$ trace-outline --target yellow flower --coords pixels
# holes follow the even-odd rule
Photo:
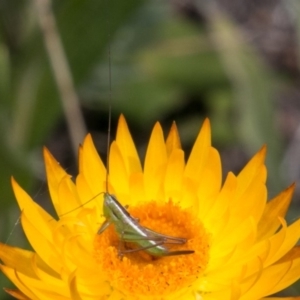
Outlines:
[[[116,141],[112,143],[109,155],[109,192],[115,195],[122,205],[129,205],[128,210],[132,216],[139,219],[140,224],[164,234],[187,238],[187,243],[183,245],[168,245],[170,251],[185,250],[194,250],[193,254],[154,258],[143,251],[125,253],[122,259],[118,256],[121,247],[133,245],[122,245],[112,225],[101,234],[96,234],[104,219],[102,215],[103,194],[106,190],[106,170],[95,149],[91,137],[87,136],[80,150],[79,163],[79,174],[74,182],[45,148],[44,153],[49,190],[59,220],[52,217],[33,201],[13,179],[12,185],[22,213],[21,218],[22,225],[34,252],[2,244],[0,250],[1,270],[18,288],[7,292],[18,299],[75,299],[141,300],[146,299],[164,300],[179,299],[231,300],[282,299],[278,298],[265,298],[289,286],[300,277],[300,248],[296,244],[300,235],[300,219],[288,226],[284,218],[291,199],[293,185],[267,203],[265,156],[265,146],[255,155],[237,177],[230,172],[222,186],[220,156],[211,145],[209,121],[205,121],[186,164],[175,123],[172,127],[166,141],[158,122],[154,127],[149,143],[143,169],[123,116],[119,122]],[[300,299],[295,297],[286,299]]]

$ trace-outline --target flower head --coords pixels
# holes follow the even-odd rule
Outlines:
[[[174,123],[166,140],[158,123],[154,127],[149,143],[143,168],[125,121],[121,115],[116,140],[112,143],[109,155],[109,177],[89,134],[80,148],[79,173],[74,182],[45,148],[44,153],[49,190],[58,218],[54,218],[37,205],[12,178],[12,185],[21,210],[21,222],[27,237],[35,252],[0,244],[1,271],[16,285],[17,290],[6,290],[10,294],[18,299],[104,299],[129,300],[214,299],[231,300],[280,299],[276,298],[264,298],[287,287],[300,278],[300,248],[296,245],[300,235],[300,219],[288,226],[284,218],[289,205],[294,186],[290,187],[267,203],[265,156],[265,146],[255,155],[237,177],[230,172],[222,185],[220,156],[211,145],[209,121],[205,121],[195,143],[189,158],[186,163],[177,130]],[[115,195],[125,211],[138,225],[164,235],[185,238],[184,243],[171,243],[149,233],[149,237],[165,249],[166,256],[155,257],[140,245],[143,238],[136,233],[129,242],[125,228],[121,236],[113,225],[126,226],[127,222],[116,217],[112,225],[104,223],[104,231],[98,234],[99,227],[106,221],[103,215],[103,196],[106,192]],[[174,251],[181,251],[194,250],[191,255],[167,255]]]

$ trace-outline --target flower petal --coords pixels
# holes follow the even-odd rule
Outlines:
[[[11,268],[13,269],[17,269],[18,271],[28,275],[28,276],[37,278],[36,273],[32,270],[31,266],[31,262],[32,258],[35,254],[34,252],[25,250],[15,247],[11,247],[7,245],[1,243],[0,246],[0,256],[1,260],[6,266]]]
[[[89,185],[92,192],[94,196],[104,191],[106,186],[105,181],[106,183],[106,169],[102,161],[99,156],[97,151],[95,147],[90,134],[89,133],[86,137],[82,146],[82,152],[79,152],[83,155],[80,158],[80,165],[82,168],[80,171],[86,179],[86,181]]]
[[[268,202],[265,208],[264,212],[258,225],[258,240],[266,239],[267,238],[274,234],[281,224],[278,219],[278,217],[285,217],[288,208],[290,204],[295,187],[295,183],[288,188],[282,192],[277,196]]]
[[[28,210],[24,209],[21,215],[21,220],[22,226],[27,237],[30,243],[34,249],[40,256],[43,261],[48,265],[52,267],[55,272],[59,273],[61,266],[60,261],[60,255],[56,246],[52,242],[52,238],[48,240],[41,230],[42,227],[37,228],[29,219],[26,213]]]
[[[95,195],[92,191],[90,187],[90,186],[86,180],[86,178],[81,172],[76,178],[76,192],[81,203],[78,208],[82,207],[87,208],[91,208],[98,207],[98,211],[102,211],[103,194],[101,193]]]
[[[60,208],[60,204],[57,192],[58,190],[57,188],[62,178],[68,176],[70,177],[55,159],[46,147],[44,147],[43,151],[45,163],[46,171],[48,186],[53,205],[57,213],[59,214],[61,213]]]
[[[199,214],[201,218],[207,227],[210,228],[211,232],[214,236],[215,239],[222,238],[224,237],[224,232],[228,226],[228,222],[226,222],[226,214],[229,214],[229,206],[230,200],[234,198],[236,190],[237,184],[237,180],[235,176],[231,173],[229,173],[221,190],[217,195],[213,194],[205,199],[201,199],[201,196],[199,195],[201,206],[200,204]],[[219,238],[218,234],[222,235]]]
[[[282,289],[286,287],[285,282],[286,275],[292,270],[299,269],[300,260],[295,261],[295,263],[291,261],[276,265],[273,265],[263,270],[255,285],[252,286],[252,288],[242,295],[241,300],[249,300],[258,299],[264,296],[273,294]],[[251,280],[251,277],[242,283],[242,287],[247,285],[247,281]],[[294,279],[290,284],[297,280],[297,278],[293,277]]]
[[[238,197],[245,193],[245,192],[255,178],[256,181],[260,181],[263,183],[267,182],[266,181],[266,170],[264,164],[266,153],[266,148],[264,145],[256,154],[247,164],[239,174],[238,177],[239,183],[239,187],[237,193],[237,197]]]
[[[30,288],[25,285],[20,281],[16,271],[14,269],[0,264],[0,268],[1,270],[5,275],[7,277],[13,282],[20,291],[26,295],[32,300],[39,300],[39,298],[34,294]]]
[[[61,210],[59,217],[63,215],[67,215],[69,214],[70,216],[78,214],[77,208],[82,204],[78,195],[77,192],[75,185],[68,175],[67,177],[62,178],[60,183],[57,188],[58,192],[58,196],[61,204],[60,210]]]
[[[69,282],[69,286],[71,298],[73,300],[82,300],[82,299],[78,291],[76,281],[76,270],[74,270],[70,275]]]
[[[164,187],[166,198],[172,199],[172,201],[177,202],[181,201],[182,193],[182,184],[184,168],[185,163],[184,160],[184,153],[182,150],[178,149],[174,149],[170,155],[168,161],[165,176],[164,183]]]
[[[193,147],[189,158],[187,162],[184,175],[198,182],[201,177],[203,173],[204,168],[207,163],[207,158],[211,144],[211,135],[210,124],[207,118],[203,124],[201,129],[198,135],[195,143]]]
[[[117,195],[119,201],[124,202],[121,204],[128,204],[128,199],[124,199],[125,196],[129,194],[129,175],[127,171],[126,166],[117,143],[113,142],[111,146],[110,153],[109,161],[110,173],[109,171],[110,178],[110,182],[114,190],[109,192]]]
[[[139,172],[143,171],[142,170],[140,160],[135,146],[130,133],[125,119],[123,115],[121,115],[119,119],[118,127],[116,137],[116,142],[119,148],[124,159],[125,165],[128,173]]]
[[[148,146],[145,159],[144,174],[144,185],[147,199],[151,200],[155,199],[159,199],[163,200],[158,195],[162,186],[162,179],[164,178],[164,174],[163,169],[164,171],[166,166],[167,160],[167,153],[162,130],[161,126],[157,122],[153,129]]]
[[[214,215],[216,210],[220,210],[218,207],[222,206],[225,210],[224,204],[222,200],[217,199],[219,192],[220,194],[222,179],[222,175],[220,157],[218,153],[215,149],[211,147],[208,153],[208,160],[203,172],[204,176],[202,176],[199,183],[197,188],[198,202],[198,209],[199,217],[206,222],[209,218],[213,218],[217,221],[218,216]],[[228,204],[226,204],[227,209]],[[227,188],[223,189],[226,190]]]
[[[15,298],[21,300],[30,300],[30,298],[29,298],[24,294],[20,291],[16,290],[15,290],[4,288],[4,291]]]
[[[130,203],[130,205],[136,205],[140,202],[144,202],[142,201],[146,200],[146,195],[144,185],[144,174],[141,172],[137,173],[133,173],[130,175],[129,184],[130,191],[129,192],[130,199],[128,203]]]
[[[276,234],[272,236],[269,240],[274,246],[272,247],[268,257],[265,262],[266,265],[270,264],[275,262],[282,257],[296,244],[299,239],[300,225],[300,219],[299,219],[292,224],[286,228],[285,222],[282,218],[281,222],[284,224],[282,230]],[[277,238],[281,233],[284,238],[284,240],[280,242]],[[279,239],[282,240],[282,238]]]
[[[38,224],[40,229],[45,237],[50,240],[52,239],[52,231],[54,228],[56,224],[56,220],[43,209],[36,203],[32,200],[30,196],[20,187],[16,181],[12,178],[12,186],[21,211],[27,210],[26,211],[29,219],[33,220]]]
[[[169,133],[167,138],[166,141],[167,155],[169,156],[175,148],[176,149],[181,149],[181,143],[177,127],[175,122],[173,122]]]
[[[26,286],[30,287],[31,291],[38,297],[35,299],[41,299],[45,300],[50,299],[65,300],[69,299],[68,291],[66,288],[66,286],[63,281],[57,281],[55,282],[60,284],[57,286],[53,286],[48,282],[42,282],[44,281],[34,279],[23,274],[18,272],[16,272],[16,276],[21,283]]]

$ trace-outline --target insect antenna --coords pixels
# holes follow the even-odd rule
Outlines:
[[[110,12],[109,5],[109,0],[106,1],[107,7],[107,19],[106,17],[107,27],[108,47],[108,67],[109,87],[108,112],[109,114],[108,120],[107,141],[107,149],[106,154],[107,152],[106,159],[106,193],[110,192],[109,191],[108,188],[109,168],[110,143],[111,137],[111,129],[112,109],[112,87],[111,56],[111,40],[110,25],[110,21],[109,10]]]
[[[108,187],[109,167],[109,152],[110,148],[111,130],[111,125],[112,101],[112,92],[111,73],[111,49],[110,40],[108,43],[108,48],[109,74],[109,98],[108,111],[109,115],[108,120],[107,142],[107,147],[106,152],[107,150],[106,161],[106,192],[108,192]],[[110,33],[109,36],[110,38]]]

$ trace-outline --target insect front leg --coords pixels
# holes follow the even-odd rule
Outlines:
[[[104,232],[112,223],[112,222],[106,219],[102,224],[100,228],[98,230],[97,234],[100,234]]]

